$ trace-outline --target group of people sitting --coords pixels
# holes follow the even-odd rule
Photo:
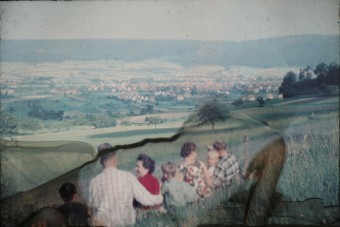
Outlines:
[[[159,181],[153,174],[155,167],[155,161],[149,156],[145,154],[140,154],[137,158],[135,170],[136,170],[137,179],[132,173],[117,169],[117,157],[110,144],[106,143],[99,145],[98,152],[103,153],[100,158],[100,162],[104,170],[90,181],[88,210],[87,205],[75,202],[77,194],[76,187],[71,183],[66,183],[62,185],[59,191],[62,199],[66,202],[64,205],[58,208],[72,226],[82,226],[86,225],[99,226],[125,226],[134,225],[136,221],[136,210],[140,215],[144,212],[171,212],[188,204],[192,204],[203,200],[213,194],[216,189],[220,188],[227,193],[233,179],[240,174],[239,169],[239,164],[235,156],[228,151],[225,143],[221,140],[216,140],[213,145],[207,146],[207,157],[208,168],[204,162],[197,160],[197,148],[196,144],[189,142],[182,145],[180,154],[183,159],[182,163],[178,165],[173,162],[167,162],[161,165],[162,177]]]

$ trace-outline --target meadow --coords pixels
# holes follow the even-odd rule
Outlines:
[[[156,160],[157,167],[154,174],[160,179],[161,173],[159,166],[167,161],[171,160],[178,164],[183,161],[179,154],[181,145],[188,141],[195,142],[199,148],[198,153],[198,159],[206,161],[206,144],[210,144],[216,139],[222,139],[227,141],[229,150],[234,153],[240,162],[241,169],[244,169],[244,151],[243,136],[247,135],[249,139],[248,144],[248,161],[266,145],[279,136],[284,138],[286,146],[286,157],[283,169],[277,185],[277,192],[281,194],[283,201],[304,201],[311,198],[320,198],[324,206],[339,206],[339,200],[338,196],[339,180],[338,176],[339,170],[339,116],[337,110],[327,110],[326,105],[337,105],[334,98],[332,102],[321,101],[320,106],[323,102],[324,111],[312,111],[308,109],[311,104],[299,105],[300,110],[305,108],[309,111],[291,112],[282,119],[280,111],[277,117],[268,106],[267,110],[270,114],[263,110],[261,116],[241,114],[238,112],[229,120],[219,123],[213,131],[209,125],[184,129],[184,133],[174,141],[166,143],[151,143],[135,148],[118,151],[119,167],[125,170],[133,172],[136,158],[141,153],[146,153]],[[138,225],[143,226],[147,225],[158,226],[173,226],[181,225],[194,226],[202,221],[206,223],[207,214],[214,208],[219,207],[223,210],[220,206],[227,203],[223,192],[195,207],[187,207],[185,211],[180,211],[173,216],[154,214],[147,218],[138,221]],[[231,219],[236,224],[242,224],[242,218],[228,219],[220,217],[218,224],[230,224]],[[95,176],[100,170],[100,166],[96,164],[97,170],[91,173]],[[232,209],[242,213],[244,208],[237,207]],[[221,214],[227,215],[230,203]],[[285,112],[286,108],[280,106],[276,108]],[[89,172],[85,171],[80,176],[87,176]],[[194,218],[182,218],[184,217],[196,217]],[[82,193],[87,194],[86,190]]]
[[[311,198],[320,198],[323,206],[339,206],[338,192],[339,188],[339,130],[338,132],[339,119],[336,114],[331,114],[320,119],[309,121],[307,125],[308,117],[300,117],[297,122],[292,121],[290,126],[281,133],[286,142],[287,150],[285,164],[278,182],[277,188],[277,192],[282,194],[282,201],[304,201]],[[210,137],[206,135],[199,135],[190,138],[201,147],[200,154],[201,159],[206,160],[204,146],[208,142],[214,138],[225,138],[229,143],[230,150],[239,158],[242,167],[243,163],[243,147],[241,135],[248,134],[251,139],[249,141],[249,154],[250,158],[263,147],[266,142],[270,141],[276,133],[263,127],[257,127],[250,129],[242,129],[232,132],[214,133]],[[209,201],[190,208],[181,216],[192,217],[196,217],[196,224],[205,221],[205,223],[213,223],[211,219],[207,222],[206,219],[211,209],[220,207],[223,210],[221,216],[216,224],[242,224],[243,218],[239,216],[232,216],[232,211],[238,211],[240,216],[244,208],[232,208],[232,206],[226,204],[226,198],[221,194]],[[144,152],[156,157],[160,150],[168,155],[159,155],[158,161],[161,163],[172,157],[166,147],[174,147],[172,143],[172,146],[155,147],[136,150],[134,153]],[[181,213],[175,215],[174,221],[182,220],[184,226],[195,226],[189,223],[195,220],[191,219],[178,219]],[[179,155],[179,148],[181,143],[179,141],[178,147],[172,156],[177,156],[176,161],[177,163],[181,162]],[[169,226],[169,221],[163,221],[161,225]],[[140,220],[141,226],[150,220]],[[168,217],[164,216],[160,220],[167,220]],[[159,223],[159,219],[155,218],[154,222]],[[224,203],[224,210],[219,206]],[[308,222],[308,218],[304,221]]]
[[[295,102],[281,105],[235,111],[232,112],[232,117],[224,122],[219,122],[213,131],[210,124],[197,127],[185,127],[178,131],[182,124],[175,123],[160,124],[155,130],[152,125],[147,127],[127,126],[126,131],[111,131],[115,128],[94,130],[90,128],[87,133],[77,135],[73,132],[64,132],[64,139],[68,137],[80,141],[85,141],[95,147],[102,142],[109,142],[115,145],[129,144],[138,142],[145,138],[169,137],[177,132],[182,132],[176,140],[165,142],[155,140],[142,146],[132,147],[118,150],[118,168],[134,172],[135,161],[139,153],[146,153],[156,160],[156,169],[154,175],[159,178],[161,177],[160,165],[168,161],[173,161],[178,164],[183,161],[179,154],[181,145],[186,142],[193,141],[198,147],[198,159],[207,161],[206,145],[212,143],[216,139],[222,139],[226,141],[229,149],[238,158],[242,171],[245,166],[243,137],[247,135],[248,139],[247,162],[265,146],[278,137],[282,137],[286,145],[286,154],[285,163],[276,189],[282,196],[282,201],[304,201],[310,198],[321,198],[323,206],[339,206],[338,190],[339,186],[339,112],[338,97],[325,100],[316,99],[312,101],[300,100],[298,106]],[[242,224],[242,215],[244,211],[244,207],[226,202],[225,193],[217,193],[213,197],[194,206],[180,210],[172,215],[162,214],[151,214],[137,221],[137,226],[195,226],[200,223],[223,224]],[[101,171],[101,167],[97,161],[93,161],[79,168],[70,180],[76,181],[80,189],[80,194],[85,202],[88,195],[88,184],[90,179]],[[21,139],[44,140],[44,133],[35,137],[31,136],[21,137]],[[214,219],[209,219],[209,214],[216,209],[220,210],[219,216]],[[56,140],[61,138],[54,134]],[[52,133],[48,139],[54,138]]]

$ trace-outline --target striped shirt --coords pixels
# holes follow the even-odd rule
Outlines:
[[[106,226],[123,226],[135,224],[136,215],[133,206],[133,200],[134,198],[142,204],[149,206],[156,205],[162,203],[162,195],[152,195],[139,183],[135,176],[128,172],[109,167],[104,169],[102,173],[93,178],[90,184],[90,205],[93,209],[97,209],[92,218],[95,223],[99,223]]]
[[[213,187],[216,188],[221,186],[225,187],[229,187],[231,184],[233,176],[239,173],[239,164],[234,154],[228,154],[220,160],[219,161],[216,166],[214,172],[212,176]]]

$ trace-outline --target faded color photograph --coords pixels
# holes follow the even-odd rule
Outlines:
[[[340,75],[339,0],[303,0],[281,1],[277,0],[143,1],[13,1],[0,3],[0,143],[1,165],[1,226],[184,226],[188,227],[217,225],[340,225],[339,158],[339,79]]]

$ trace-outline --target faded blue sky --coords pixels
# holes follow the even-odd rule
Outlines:
[[[184,1],[167,0],[163,1],[76,1],[66,2],[62,1],[54,2],[47,1],[43,2],[1,2],[1,39],[79,39],[94,38],[167,39],[210,40],[230,40],[239,41],[289,35],[316,34],[339,34],[339,0],[256,0],[252,1],[240,0],[210,1],[206,0]]]

